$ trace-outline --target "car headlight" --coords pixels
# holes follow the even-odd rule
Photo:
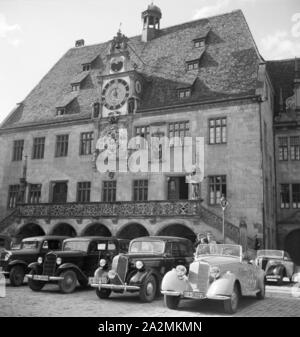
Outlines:
[[[43,262],[43,258],[42,257],[38,257],[37,263],[38,262],[40,264],[44,263]]]
[[[210,268],[210,277],[213,277],[211,278],[216,279],[220,277],[220,268],[215,266],[214,266]]]
[[[59,256],[56,260],[56,264],[59,265],[62,263],[62,260]]]
[[[142,261],[136,261],[135,265],[138,270],[139,268],[139,270],[143,268],[144,265]]]
[[[8,261],[9,259],[12,255],[12,254],[13,253],[9,252],[5,255],[4,260],[4,261]]]
[[[181,279],[186,275],[187,271],[186,267],[182,265],[178,265],[176,268],[176,273],[179,279]]]
[[[100,262],[99,263],[100,267],[104,267],[106,264],[106,260],[104,259],[100,259]]]

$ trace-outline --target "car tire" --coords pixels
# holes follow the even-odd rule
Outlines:
[[[28,282],[29,288],[33,291],[37,292],[41,290],[45,286],[45,282],[34,280],[30,278],[29,277]],[[37,273],[33,270],[31,270],[30,273],[30,275],[36,275]]]
[[[262,289],[256,294],[256,298],[260,300],[261,300],[265,298],[265,284],[264,284]]]
[[[99,299],[105,299],[109,298],[109,297],[111,293],[111,289],[102,289],[96,288],[96,295],[97,295]]]
[[[77,277],[76,273],[72,270],[68,270],[63,272],[59,275],[64,278],[58,282],[61,293],[72,293],[75,289],[77,285]]]
[[[141,287],[139,295],[142,302],[152,302],[154,299],[156,295],[157,289],[157,283],[156,278],[152,275],[151,275],[147,277],[146,278]]]
[[[167,308],[175,310],[176,308],[177,310],[180,300],[180,296],[176,296],[164,295],[164,302],[167,307]]]
[[[238,308],[238,305],[240,296],[240,292],[238,287],[237,284],[235,284],[230,298],[224,301],[224,309],[225,313],[232,314],[236,312]]]
[[[9,276],[10,282],[12,286],[17,287],[22,285],[24,281],[25,273],[25,271],[23,267],[21,266],[15,266],[11,268]]]

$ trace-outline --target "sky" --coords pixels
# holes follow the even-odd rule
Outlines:
[[[102,0],[0,0],[0,123],[18,103],[22,101],[42,78],[68,49],[74,46],[75,40],[84,39],[86,45],[104,42],[113,38],[121,25],[122,32],[128,36],[140,35],[142,28],[141,13],[150,4],[152,0],[116,0],[112,1]],[[261,55],[267,60],[300,57],[300,0],[186,0],[182,1],[166,0],[157,0],[153,3],[162,9],[161,28],[167,27],[200,18],[207,17],[239,9],[243,11]]]

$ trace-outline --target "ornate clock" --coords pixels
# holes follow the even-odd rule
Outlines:
[[[117,110],[121,108],[126,102],[129,96],[129,86],[127,82],[125,80],[121,79],[114,79],[110,81],[104,86],[102,93],[102,100],[103,104],[107,109],[112,110]]]
[[[111,67],[111,72],[116,73],[116,72],[120,72],[123,68],[124,64],[124,58],[122,57],[115,57],[111,60],[110,69]]]

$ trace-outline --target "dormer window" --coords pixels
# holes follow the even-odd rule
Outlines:
[[[72,84],[72,91],[79,91],[80,89],[80,84],[78,83],[74,84]]]
[[[195,70],[199,69],[199,60],[195,60],[193,61],[188,61],[187,64],[187,69],[188,71],[193,70]]]
[[[187,98],[191,96],[191,89],[189,88],[185,88],[187,89],[179,89],[178,92],[179,99],[182,99]]]
[[[83,71],[89,71],[91,68],[91,64],[89,63],[84,64],[82,65],[83,69],[82,67]]]
[[[66,108],[64,107],[58,107],[56,110],[56,115],[59,116],[67,114],[66,113]]]
[[[203,39],[197,39],[199,40],[194,40],[194,47],[197,48],[205,47],[205,40]]]

